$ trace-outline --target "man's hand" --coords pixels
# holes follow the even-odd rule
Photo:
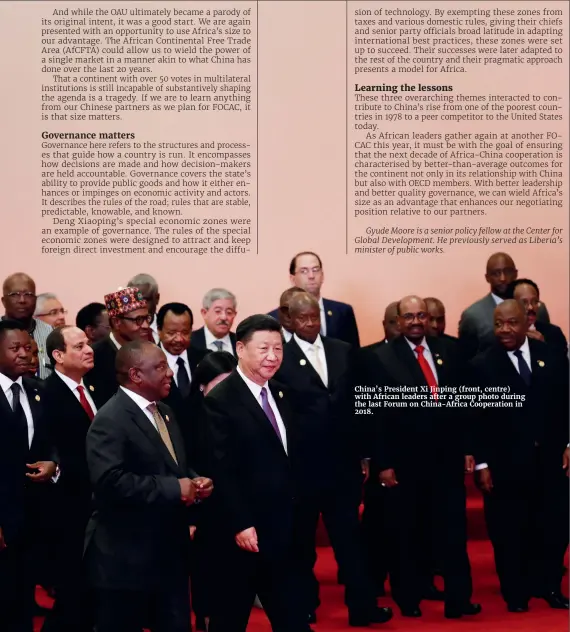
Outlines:
[[[380,472],[379,477],[380,484],[384,487],[390,488],[398,485],[398,481],[397,481],[394,469],[388,469]]]
[[[197,529],[197,527],[193,525],[189,527],[189,531],[190,539],[193,540]]]
[[[540,332],[535,329],[531,330],[530,328],[527,332],[527,336],[535,340],[544,341],[544,337]]]
[[[204,477],[199,477],[192,479],[197,489],[197,497],[202,500],[209,497],[213,491],[214,487],[211,479]]]
[[[235,537],[236,544],[243,550],[250,552],[259,552],[258,544],[258,540],[256,531],[254,527],[251,527],[237,534]]]
[[[37,470],[37,472],[26,473],[26,477],[37,483],[44,483],[51,480],[56,473],[57,467],[53,461],[40,461],[26,465],[26,467],[32,470]]]
[[[7,546],[5,542],[3,532],[1,526],[0,529],[0,552],[4,550]]]
[[[473,456],[471,455],[466,455],[465,458],[465,473],[470,474],[474,472],[475,464],[475,460]]]
[[[567,477],[570,477],[570,448],[567,447],[564,452],[563,455],[563,468],[564,470],[565,468]]]
[[[489,468],[485,468],[478,471],[476,477],[477,486],[485,493],[490,493],[493,488],[493,483],[491,475]]]
[[[184,504],[188,506],[192,504],[195,500],[197,492],[196,487],[191,479],[187,478],[182,478],[184,479],[179,479],[179,483],[181,491],[181,499]]]
[[[368,480],[370,475],[370,464],[368,459],[362,459],[361,462],[361,470],[362,474],[364,477],[364,482],[365,484]]]

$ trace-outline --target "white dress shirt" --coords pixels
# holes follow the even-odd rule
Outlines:
[[[283,446],[286,454],[287,454],[287,435],[285,426],[276,403],[267,382],[263,385],[266,389],[267,393],[267,399],[272,409],[280,432]],[[261,397],[261,391],[262,387],[257,384],[247,377],[238,366],[237,371],[240,376],[248,387],[263,411],[263,407]]]
[[[282,326],[281,330],[283,335],[285,339],[285,342],[289,342],[293,336],[293,334],[284,328]]]
[[[115,346],[118,350],[119,349],[122,347],[116,339],[113,333],[111,332],[109,335],[109,337],[111,341]]]
[[[170,368],[174,374],[174,379],[177,386],[179,386],[178,379],[178,375],[180,368],[178,363],[178,359],[181,358],[184,363],[184,367],[188,375],[189,381],[191,384],[192,378],[190,366],[188,360],[188,356],[186,351],[178,356],[169,353],[162,345],[161,348],[165,355],[167,359],[168,364]]]
[[[34,423],[31,409],[26,392],[23,385],[22,377],[19,377],[15,382],[0,372],[0,387],[4,393],[5,396],[11,409],[13,409],[13,396],[11,388],[14,383],[20,384],[20,401],[26,418],[28,430],[28,446],[31,448],[34,435]]]
[[[504,299],[498,296],[493,293],[491,293],[491,295],[496,305],[497,305],[501,304],[504,300]]]
[[[318,302],[319,304],[320,313],[321,329],[320,331],[321,335],[326,336],[327,333],[326,316],[323,299],[324,298],[320,297]]]
[[[55,371],[58,376],[70,389],[73,393],[77,400],[80,401],[80,394],[78,389],[79,385],[83,387],[85,397],[91,407],[93,414],[97,414],[97,409],[93,400],[90,395],[89,390],[85,385],[82,379],[79,384],[67,376],[63,374],[56,369]]]
[[[308,359],[315,370],[320,376],[325,386],[328,386],[328,370],[325,353],[321,337],[318,335],[314,343],[310,343],[300,338],[295,334],[294,339]],[[318,367],[317,361],[315,356],[318,356],[318,359],[322,368],[322,374]]]
[[[204,326],[205,342],[207,349],[213,351],[218,351],[218,347],[213,342],[221,341],[223,345],[221,350],[229,352],[233,355],[234,353],[229,333],[222,338],[216,338],[210,331],[207,326]]]
[[[150,402],[140,395],[130,390],[120,386],[119,388],[130,397],[141,410],[142,410],[153,426],[158,432],[158,428],[152,414],[148,409],[148,406],[157,402]]]
[[[158,333],[157,320],[157,315],[155,314],[153,318],[153,320],[149,326],[152,332],[153,337],[155,344],[158,344],[160,340]]]
[[[414,353],[417,360],[418,355],[415,349],[418,346],[422,346],[424,350],[423,355],[431,368],[435,379],[437,384],[439,384],[438,374],[434,360],[431,351],[428,346],[425,338],[419,343],[417,345],[404,336],[406,341]]]

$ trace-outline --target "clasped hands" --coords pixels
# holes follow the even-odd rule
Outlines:
[[[181,492],[181,501],[187,506],[209,497],[213,490],[213,482],[211,479],[204,477],[198,477],[193,479],[187,478],[179,479],[179,483]]]

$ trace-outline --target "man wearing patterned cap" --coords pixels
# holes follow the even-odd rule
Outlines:
[[[105,402],[113,396],[117,390],[118,386],[115,369],[115,359],[117,351],[128,342],[139,340],[148,340],[148,331],[152,318],[149,314],[148,305],[139,289],[135,287],[127,287],[106,295],[104,301],[109,317],[110,332],[108,336],[98,342],[93,346],[94,356],[94,368],[88,373],[89,382],[98,392],[99,398]]]

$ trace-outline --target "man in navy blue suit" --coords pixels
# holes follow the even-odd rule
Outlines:
[[[291,284],[305,290],[315,297],[319,303],[321,314],[321,335],[342,340],[356,347],[360,346],[359,335],[353,308],[348,304],[321,297],[321,288],[324,281],[324,273],[321,259],[315,252],[305,251],[295,255],[291,261],[289,270]],[[278,308],[269,313],[278,320]]]

